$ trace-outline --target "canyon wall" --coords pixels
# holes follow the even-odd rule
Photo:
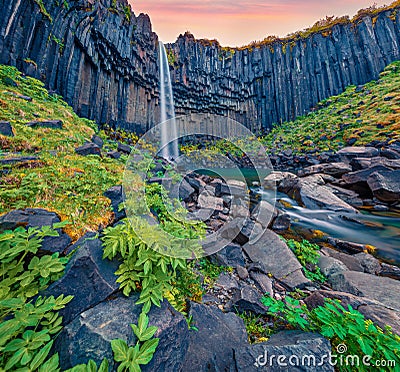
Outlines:
[[[190,34],[181,35],[174,44],[168,44],[177,115],[195,112],[209,112],[232,117],[253,130],[265,130],[273,124],[292,119],[309,111],[318,101],[341,92],[350,84],[362,84],[377,77],[387,64],[400,58],[400,13],[396,8],[373,15],[367,15],[354,22],[334,25],[329,31],[287,41],[278,40],[272,43],[235,50],[223,48],[216,42],[197,40]],[[62,95],[78,114],[96,120],[99,124],[108,123],[134,131],[143,131],[159,121],[158,91],[157,35],[152,32],[149,18],[145,15],[136,16],[129,12],[126,0],[43,0],[41,8],[39,0],[0,0],[0,63],[15,65],[27,74],[42,79],[48,88]]]

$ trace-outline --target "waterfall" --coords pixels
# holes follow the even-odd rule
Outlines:
[[[161,125],[161,146],[162,150],[161,153],[164,158],[169,160],[176,159],[179,155],[176,124],[175,115],[173,94],[170,73],[168,60],[166,50],[164,44],[159,40],[159,55],[160,87],[160,95],[161,117],[161,123],[164,123],[168,121],[167,125]]]

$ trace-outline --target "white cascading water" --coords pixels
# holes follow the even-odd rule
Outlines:
[[[161,147],[162,149],[161,154],[163,158],[170,160],[176,159],[179,155],[176,124],[175,115],[173,94],[170,73],[168,60],[166,50],[164,44],[159,40],[159,59],[160,67],[159,65],[160,77],[160,95],[161,117],[161,123],[168,121],[168,125],[161,125]]]

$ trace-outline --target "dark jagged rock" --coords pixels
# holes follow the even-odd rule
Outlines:
[[[6,230],[13,230],[21,225],[26,228],[33,227],[54,226],[52,225],[61,221],[59,216],[56,213],[41,209],[28,208],[24,210],[14,210],[0,217],[0,233]],[[57,229],[59,236],[55,237],[45,237],[42,242],[41,246],[39,250],[43,253],[63,253],[71,243],[71,238],[65,233],[61,229]]]
[[[66,325],[84,311],[96,305],[107,298],[112,294],[117,291],[119,286],[116,282],[117,278],[114,273],[120,264],[116,261],[103,260],[103,255],[102,242],[98,239],[94,233],[88,233],[72,246],[70,251],[77,250],[77,251],[68,263],[65,270],[65,275],[59,280],[53,283],[43,294],[47,296],[52,295],[56,297],[62,294],[74,296],[73,300],[61,311]]]
[[[118,141],[117,149],[119,152],[124,153],[128,155],[129,155],[131,151],[131,147],[129,145],[123,144],[119,142]]]
[[[254,288],[248,285],[246,285],[235,293],[228,305],[228,309],[232,311],[236,311],[240,313],[249,312],[249,311],[255,314],[262,315],[266,314],[267,307],[261,303],[260,298],[262,297],[262,293]]]
[[[269,230],[265,230],[263,236],[254,243],[248,242],[243,248],[245,252],[253,263],[259,264],[262,271],[266,274],[271,274],[277,279],[281,281],[290,288],[300,288],[310,283],[310,281],[305,277],[301,271],[302,267],[293,253],[284,242],[280,239],[278,235]]]
[[[85,143],[85,144],[75,149],[75,152],[80,155],[84,156],[91,155],[101,155],[101,150],[99,146],[98,146],[94,143]]]
[[[244,258],[242,252],[241,246],[233,243],[231,243],[226,246],[220,251],[210,256],[211,261],[219,265],[229,266],[233,267],[240,266],[244,266],[245,264]]]
[[[114,217],[115,221],[118,221],[126,217],[126,214],[125,209],[119,210],[120,206],[123,201],[123,192],[122,187],[121,185],[117,185],[112,187],[105,192],[104,195],[105,196],[111,200],[111,204],[113,209]]]
[[[11,137],[15,136],[14,135],[10,122],[2,121],[0,121],[0,135]]]
[[[100,137],[96,135],[93,135],[91,139],[92,142],[96,144],[99,148],[102,148],[104,143],[103,139]]]
[[[48,120],[46,121],[33,121],[29,122],[26,124],[27,126],[35,128],[36,127],[41,127],[53,129],[61,129],[63,128],[63,124],[61,120]]]
[[[233,313],[224,313],[216,307],[202,305],[195,303],[191,303],[190,315],[192,316],[198,331],[190,333],[190,341],[182,371],[229,371],[235,362],[235,354],[234,349],[242,347],[247,344],[247,335],[243,320]]]
[[[91,358],[99,365],[104,357],[108,358],[111,367],[115,366],[110,341],[119,338],[131,345],[137,341],[129,324],[137,324],[142,306],[135,304],[139,296],[126,298],[121,296],[101,303],[94,307],[85,311],[64,328],[61,334],[57,337],[54,349],[60,354],[60,364],[64,368],[69,368],[76,364],[85,363]],[[170,306],[167,301],[163,301],[161,307],[153,306],[149,313],[149,325],[159,327],[154,336],[160,339],[159,344],[153,358],[148,365],[141,366],[142,371],[176,371],[181,370],[188,347],[189,341],[189,331],[185,318]]]
[[[23,163],[27,163],[38,160],[39,158],[36,156],[24,156],[20,157],[16,157],[5,159],[0,159],[0,164],[3,165],[9,165],[18,164],[22,165]]]
[[[372,15],[366,15],[358,21],[334,25],[326,34],[318,32],[308,37],[290,40],[286,43],[278,40],[270,44],[228,51],[215,42],[198,40],[188,33],[181,35],[175,43],[167,46],[173,56],[172,77],[177,114],[196,112],[208,112],[228,116],[252,129],[269,128],[271,124],[289,120],[306,113],[320,100],[341,93],[349,84],[361,85],[377,77],[386,65],[400,58],[399,16],[393,16],[396,10],[388,10]],[[62,95],[79,115],[94,119],[99,123],[106,123],[132,130],[144,131],[159,120],[157,55],[157,37],[152,31],[149,16],[132,14],[130,19],[124,14],[125,0],[114,1],[70,0],[68,10],[61,1],[43,0],[43,4],[53,21],[43,15],[35,1],[4,2],[0,24],[0,63],[15,65],[25,73],[43,79],[50,89]],[[33,59],[37,67],[23,60]]]
[[[378,171],[373,173],[368,177],[367,182],[375,197],[384,202],[391,203],[400,201],[400,170],[391,171]]]

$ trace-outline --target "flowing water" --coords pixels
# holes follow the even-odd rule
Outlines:
[[[160,95],[161,117],[161,123],[165,123],[165,125],[161,125],[161,148],[162,146],[161,155],[166,159],[171,160],[175,159],[179,156],[175,115],[174,103],[172,87],[169,66],[168,59],[165,47],[163,43],[159,40],[159,59],[160,67],[159,65],[160,77]]]
[[[304,208],[300,206],[286,195],[282,193],[271,193],[261,188],[255,188],[252,190],[258,194],[263,195],[263,199],[275,202],[277,208],[291,217],[292,227],[296,230],[308,229],[321,231],[331,237],[342,240],[376,247],[376,253],[378,257],[400,265],[400,215],[388,212],[369,212],[363,211],[358,214],[354,214],[335,212],[328,210],[313,210]]]

